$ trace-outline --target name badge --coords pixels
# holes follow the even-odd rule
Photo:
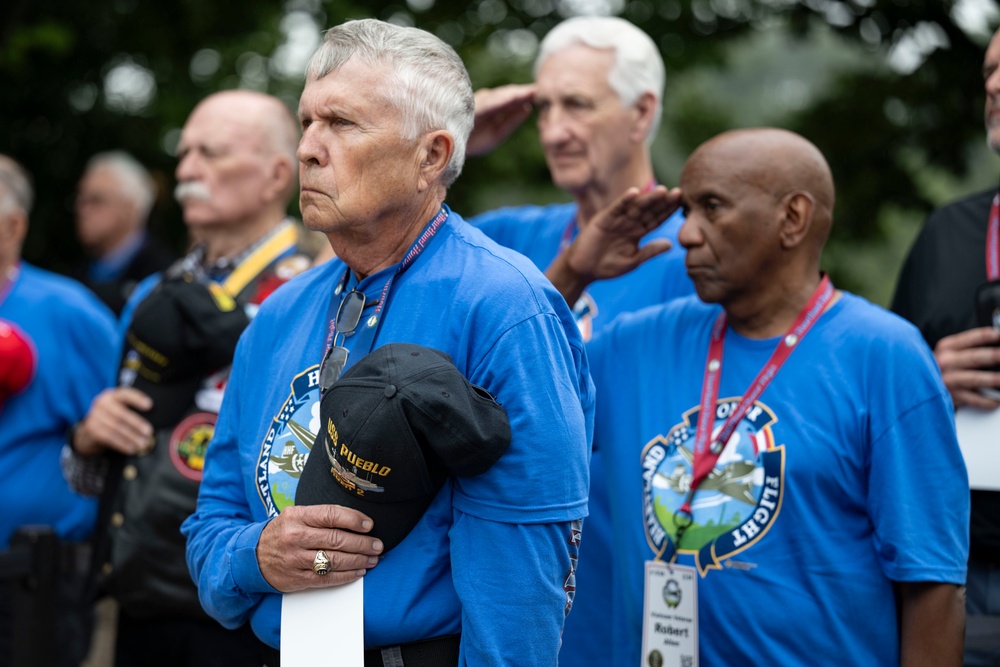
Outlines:
[[[657,561],[647,561],[645,565],[645,586],[643,622],[642,667],[698,667],[697,592],[697,574],[694,568]]]

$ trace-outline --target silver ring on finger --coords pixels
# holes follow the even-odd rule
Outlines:
[[[322,576],[327,574],[330,570],[330,559],[324,550],[318,550],[314,558],[312,568],[316,574]]]

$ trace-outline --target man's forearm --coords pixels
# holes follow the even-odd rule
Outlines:
[[[959,667],[962,663],[965,622],[965,588],[954,584],[927,582],[902,582],[898,584],[902,598],[900,645],[901,667]]]

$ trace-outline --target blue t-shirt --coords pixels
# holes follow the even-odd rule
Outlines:
[[[391,342],[410,342],[445,351],[471,383],[487,388],[507,410],[513,435],[509,450],[486,474],[449,481],[412,532],[365,576],[365,645],[391,645],[462,631],[462,664],[554,665],[566,608],[570,599],[579,520],[586,515],[593,393],[581,337],[562,298],[528,260],[492,242],[453,213],[406,271],[394,277],[372,348]],[[279,643],[281,597],[261,576],[254,551],[265,522],[293,502],[298,477],[319,427],[318,376],[331,315],[341,297],[333,292],[346,271],[341,260],[333,260],[283,286],[265,302],[241,340],[207,460],[196,513],[182,527],[188,538],[188,560],[207,611],[229,627],[250,619],[256,634],[273,647]],[[376,301],[395,265],[356,284],[369,301]],[[344,340],[352,356],[362,357],[368,350],[351,348],[364,337],[360,332]]]
[[[22,262],[19,275],[7,297],[0,302],[0,318],[16,325],[27,337],[37,353],[36,374],[24,391],[9,398],[0,409],[0,467],[9,472],[0,492],[0,503],[4,508],[0,522],[0,548],[8,547],[13,530],[26,524],[52,525],[59,536],[68,540],[82,540],[90,535],[96,519],[97,501],[70,491],[60,466],[60,455],[68,430],[85,416],[94,397],[112,383],[113,377],[109,370],[114,364],[118,342],[112,312],[88,290],[76,282]]]
[[[683,213],[679,210],[643,238],[642,246],[654,239],[667,239],[674,245],[671,250],[644,263],[632,271],[618,278],[593,282],[573,308],[586,341],[620,313],[633,311],[694,293],[694,286],[686,273],[683,249],[678,242],[677,234],[684,221]],[[499,244],[526,255],[543,273],[559,253],[564,239],[569,240],[575,238],[576,203],[503,208],[473,217],[469,222]]]
[[[619,635],[626,631],[619,608],[621,604],[612,591],[614,550],[605,476],[600,451],[595,451],[592,458],[589,514],[585,522],[576,577],[576,595],[564,631],[560,662],[567,665],[610,665],[614,646],[620,643]],[[669,239],[674,247],[619,278],[596,282],[590,285],[573,310],[585,340],[620,314],[693,294],[694,287],[685,270],[683,250],[676,236],[684,220],[682,212],[678,211],[643,239],[643,244],[654,239]],[[576,234],[576,204],[503,208],[474,217],[469,221],[497,242],[525,255],[544,272],[560,252],[563,242],[571,240]]]
[[[969,491],[964,463],[955,438],[951,402],[929,350],[911,324],[846,292],[816,323],[745,417],[693,501],[694,522],[682,539],[677,562],[698,567],[699,649],[702,667],[741,665],[894,665],[900,660],[892,581],[964,583],[968,540]],[[675,531],[672,517],[686,496],[710,330],[721,308],[691,298],[621,317],[587,345],[599,397],[594,444],[604,450],[627,621],[631,631],[614,664],[631,667],[640,664],[645,562],[668,550]],[[753,340],[727,331],[714,428],[719,428],[773,351],[779,339]]]

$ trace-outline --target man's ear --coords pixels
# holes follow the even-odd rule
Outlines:
[[[275,155],[271,163],[266,186],[262,195],[267,202],[279,199],[283,202],[290,196],[295,186],[297,175],[297,164],[293,166],[291,159],[284,155]]]
[[[795,191],[783,196],[781,203],[781,228],[779,233],[782,249],[789,250],[799,247],[808,236],[813,223],[813,218],[815,207],[815,201],[812,195],[804,191]]]
[[[632,107],[635,119],[632,129],[632,140],[640,143],[644,143],[649,131],[655,120],[657,97],[651,92],[647,91],[641,95]]]
[[[451,160],[455,149],[455,143],[451,134],[443,129],[426,134],[422,139],[418,156],[420,162],[418,166],[419,173],[418,192],[423,192],[432,186],[443,185],[440,181],[441,177]]]

